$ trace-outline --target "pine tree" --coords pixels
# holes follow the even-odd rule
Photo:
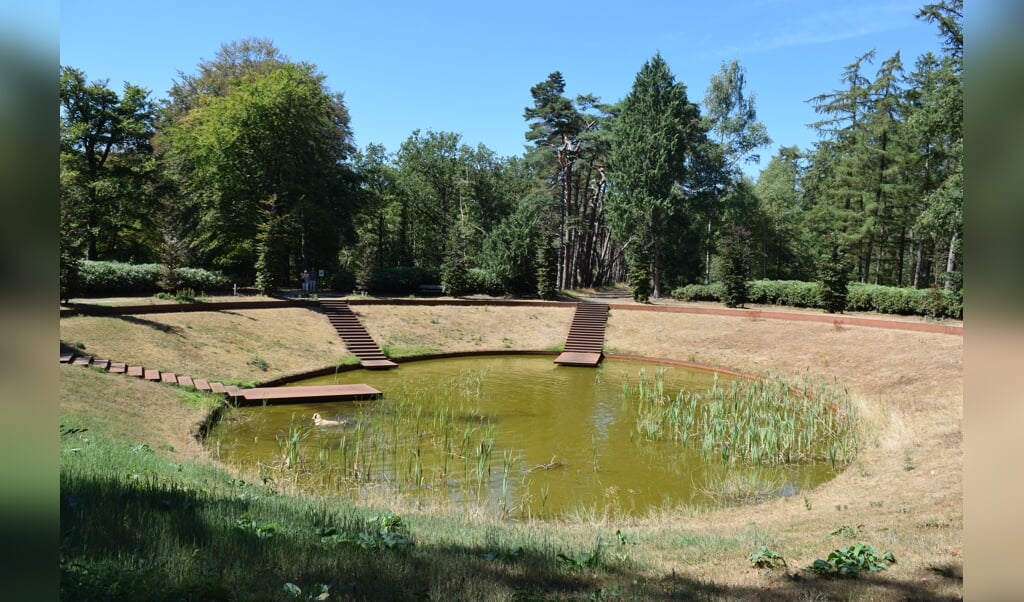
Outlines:
[[[537,294],[542,299],[549,300],[554,299],[557,295],[557,250],[549,243],[542,242],[538,246],[536,258],[537,286]]]
[[[608,200],[613,232],[620,242],[633,250],[629,268],[638,277],[630,279],[635,298],[647,298],[648,292],[634,288],[651,285],[650,293],[656,298],[660,295],[662,247],[667,236],[665,226],[678,211],[679,199],[672,188],[685,176],[687,158],[696,144],[698,136],[699,112],[696,106],[688,100],[685,85],[677,83],[665,60],[658,54],[643,65],[637,75],[630,93],[621,103],[621,111],[613,123],[613,136],[609,160],[613,193]],[[650,279],[643,278],[639,261],[647,261]]]
[[[723,302],[728,307],[743,307],[749,300],[749,281],[753,262],[752,243],[752,238],[748,230],[740,226],[733,226],[720,237],[718,248],[721,260],[720,277],[724,287]]]
[[[849,274],[847,265],[838,245],[832,245],[829,255],[822,258],[819,263],[818,276],[820,285],[819,294],[819,303],[829,313],[840,313],[844,311],[847,303]]]
[[[446,253],[442,267],[442,283],[446,292],[454,297],[468,294],[470,285],[469,278],[469,269],[470,265],[466,253],[465,239],[461,231],[460,225],[456,224],[452,231],[448,252]]]
[[[640,243],[627,249],[626,254],[628,277],[634,301],[647,304],[651,294],[651,274],[650,267],[651,261],[649,249]]]

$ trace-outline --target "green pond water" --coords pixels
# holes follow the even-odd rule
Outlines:
[[[515,517],[551,517],[568,515],[639,515],[680,506],[703,507],[798,494],[835,476],[830,462],[750,466],[701,455],[700,446],[644,438],[634,410],[623,396],[623,381],[636,382],[642,370],[650,376],[662,367],[655,363],[606,358],[598,369],[556,366],[548,356],[479,356],[404,363],[390,371],[352,370],[293,384],[366,383],[384,392],[384,400],[239,407],[217,426],[207,443],[227,462],[260,469],[271,480],[293,480],[315,490],[338,492],[357,498],[371,492],[477,507]],[[678,389],[703,390],[730,378],[707,371],[665,366],[665,392],[673,397]],[[313,413],[344,423],[337,426],[315,426]]]

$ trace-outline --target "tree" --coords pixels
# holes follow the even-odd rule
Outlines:
[[[839,244],[833,244],[830,249],[829,254],[820,258],[818,268],[818,280],[820,284],[819,295],[819,301],[824,309],[829,313],[840,313],[845,310],[847,304],[849,275],[846,261]]]
[[[214,59],[201,61],[193,74],[178,71],[178,80],[174,82],[169,92],[169,99],[162,116],[166,121],[173,122],[183,117],[191,110],[198,107],[204,98],[227,96],[235,85],[249,77],[266,74],[291,61],[267,38],[251,37],[225,43],[216,51]]]
[[[188,208],[182,217],[188,222],[188,248],[202,264],[248,278],[255,277],[257,259],[267,252],[274,256],[261,258],[262,281],[268,289],[284,284],[305,269],[328,266],[336,260],[340,235],[351,227],[356,183],[344,161],[352,150],[348,113],[341,96],[326,88],[323,77],[311,64],[286,62],[279,58],[223,74],[225,83],[197,93],[193,105],[182,115],[175,115],[162,134],[166,163],[178,175]],[[204,70],[201,81],[213,77]]]
[[[80,237],[80,241],[62,240],[62,247],[69,250],[80,243],[86,259],[153,260],[158,235],[153,216],[156,204],[150,187],[155,178],[151,142],[154,131],[155,108],[144,89],[125,82],[121,96],[109,88],[106,81],[87,82],[85,72],[65,65],[60,72],[59,96],[60,102],[60,156],[62,209],[66,219],[74,220],[61,230],[66,234]]]
[[[465,241],[466,237],[463,232],[465,226],[461,221],[456,223],[451,233],[442,267],[442,283],[446,292],[453,296],[460,296],[469,293],[469,274],[470,262],[467,253]]]
[[[705,253],[706,269],[710,270],[711,256],[717,221],[724,219],[723,228],[728,229],[734,226],[741,226],[753,235],[759,231],[763,236],[767,228],[764,211],[760,208],[751,194],[742,170],[742,165],[759,162],[760,156],[757,150],[771,143],[766,127],[757,117],[756,94],[747,91],[746,69],[735,59],[727,63],[723,62],[718,73],[712,75],[703,102],[702,128],[707,132],[707,151],[714,176],[704,217],[708,221]]]
[[[484,269],[495,276],[506,293],[521,294],[537,292],[537,272],[535,264],[539,238],[538,217],[542,198],[535,196],[524,199],[518,203],[514,211],[488,233],[484,243],[481,265]]]
[[[409,234],[415,260],[422,265],[430,267],[439,267],[443,264],[455,220],[461,213],[461,205],[466,196],[466,184],[467,168],[463,158],[469,151],[461,142],[461,135],[453,132],[428,131],[424,133],[417,129],[403,143],[396,156],[396,161],[403,197],[410,207]]]
[[[756,163],[761,159],[756,150],[772,143],[764,123],[757,119],[756,94],[746,92],[746,71],[736,59],[728,63],[723,62],[719,73],[713,75],[704,99],[704,127],[710,139],[717,143],[725,160],[726,172],[735,174],[742,163]]]
[[[524,117],[530,124],[525,138],[534,145],[527,154],[526,162],[540,177],[540,188],[551,195],[553,202],[547,205],[550,214],[540,220],[549,236],[553,237],[554,254],[543,253],[543,257],[553,262],[551,269],[555,274],[555,287],[559,289],[596,286],[613,277],[618,249],[610,235],[605,216],[605,198],[608,188],[605,168],[610,145],[606,130],[613,108],[601,105],[593,95],[579,95],[573,100],[565,96],[565,80],[557,70],[531,89],[534,105],[524,109]]]
[[[911,78],[916,93],[911,100],[912,110],[908,122],[916,137],[921,162],[919,171],[924,174],[920,190],[923,207],[914,226],[931,237],[945,253],[941,263],[943,287],[948,291],[962,287],[963,166],[963,0],[947,0],[940,3],[926,5],[915,15],[920,19],[936,24],[944,41],[945,55],[939,60],[930,54],[921,57]],[[914,275],[915,286],[928,283],[918,283],[923,271],[925,243],[918,246],[918,259]]]
[[[608,205],[612,218],[611,224],[618,240],[624,244],[635,298],[645,300],[646,284],[649,275],[651,296],[659,298],[661,285],[660,258],[666,232],[664,226],[677,209],[679,197],[673,193],[674,184],[684,179],[687,157],[694,145],[699,127],[699,112],[696,106],[688,101],[685,86],[677,82],[663,58],[658,54],[643,65],[636,77],[631,92],[621,103],[621,109],[612,126],[613,135],[609,158],[613,191]]]
[[[719,241],[720,271],[719,278],[724,287],[723,302],[728,307],[742,307],[749,299],[749,280],[751,275],[752,255],[752,238],[748,230],[738,225],[732,225],[724,232]]]
[[[760,262],[760,278],[806,280],[814,277],[814,266],[807,234],[801,187],[802,156],[797,146],[781,147],[759,176],[754,191],[764,218],[757,233]]]

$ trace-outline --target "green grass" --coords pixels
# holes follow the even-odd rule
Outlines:
[[[239,478],[203,460],[187,460],[146,428],[146,422],[134,422],[117,412],[123,405],[100,406],[97,397],[119,398],[171,414],[174,408],[209,405],[209,396],[183,393],[177,389],[67,366],[60,428],[60,598],[67,600],[291,599],[291,592],[328,592],[328,599],[446,600],[453,599],[494,600],[523,599],[585,599],[599,590],[628,589],[643,598],[651,585],[634,583],[637,564],[616,553],[613,534],[540,529],[531,524],[488,522],[485,529],[462,513],[401,513],[369,505],[357,506],[336,497],[298,494]],[[584,559],[580,567],[559,558]],[[136,391],[149,391],[148,400],[135,397]]]
[[[569,542],[557,544],[524,530],[491,528],[485,541],[461,531],[459,518],[411,518],[354,507],[336,500],[283,495],[262,485],[239,480],[204,464],[172,461],[145,445],[107,436],[68,418],[67,431],[89,428],[61,436],[61,586],[63,599],[157,600],[162,599],[280,599],[288,582],[304,591],[318,591],[325,585],[330,592],[371,599],[411,599],[428,594],[429,599],[500,599],[562,587],[583,593],[597,589],[617,561],[606,556],[587,564],[585,574],[559,560],[560,555],[575,558],[583,552]]]

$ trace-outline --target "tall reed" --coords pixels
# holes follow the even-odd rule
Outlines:
[[[652,378],[642,369],[636,382],[624,382],[622,388],[623,401],[634,413],[637,434],[641,440],[665,440],[698,446],[704,458],[715,457],[730,463],[763,464],[783,464],[827,460],[836,468],[848,464],[860,448],[857,413],[847,393],[819,382],[806,382],[797,388],[778,377],[755,379],[737,379],[724,386],[716,379],[707,391],[680,390],[673,396],[665,392],[665,369],[658,369]]]

